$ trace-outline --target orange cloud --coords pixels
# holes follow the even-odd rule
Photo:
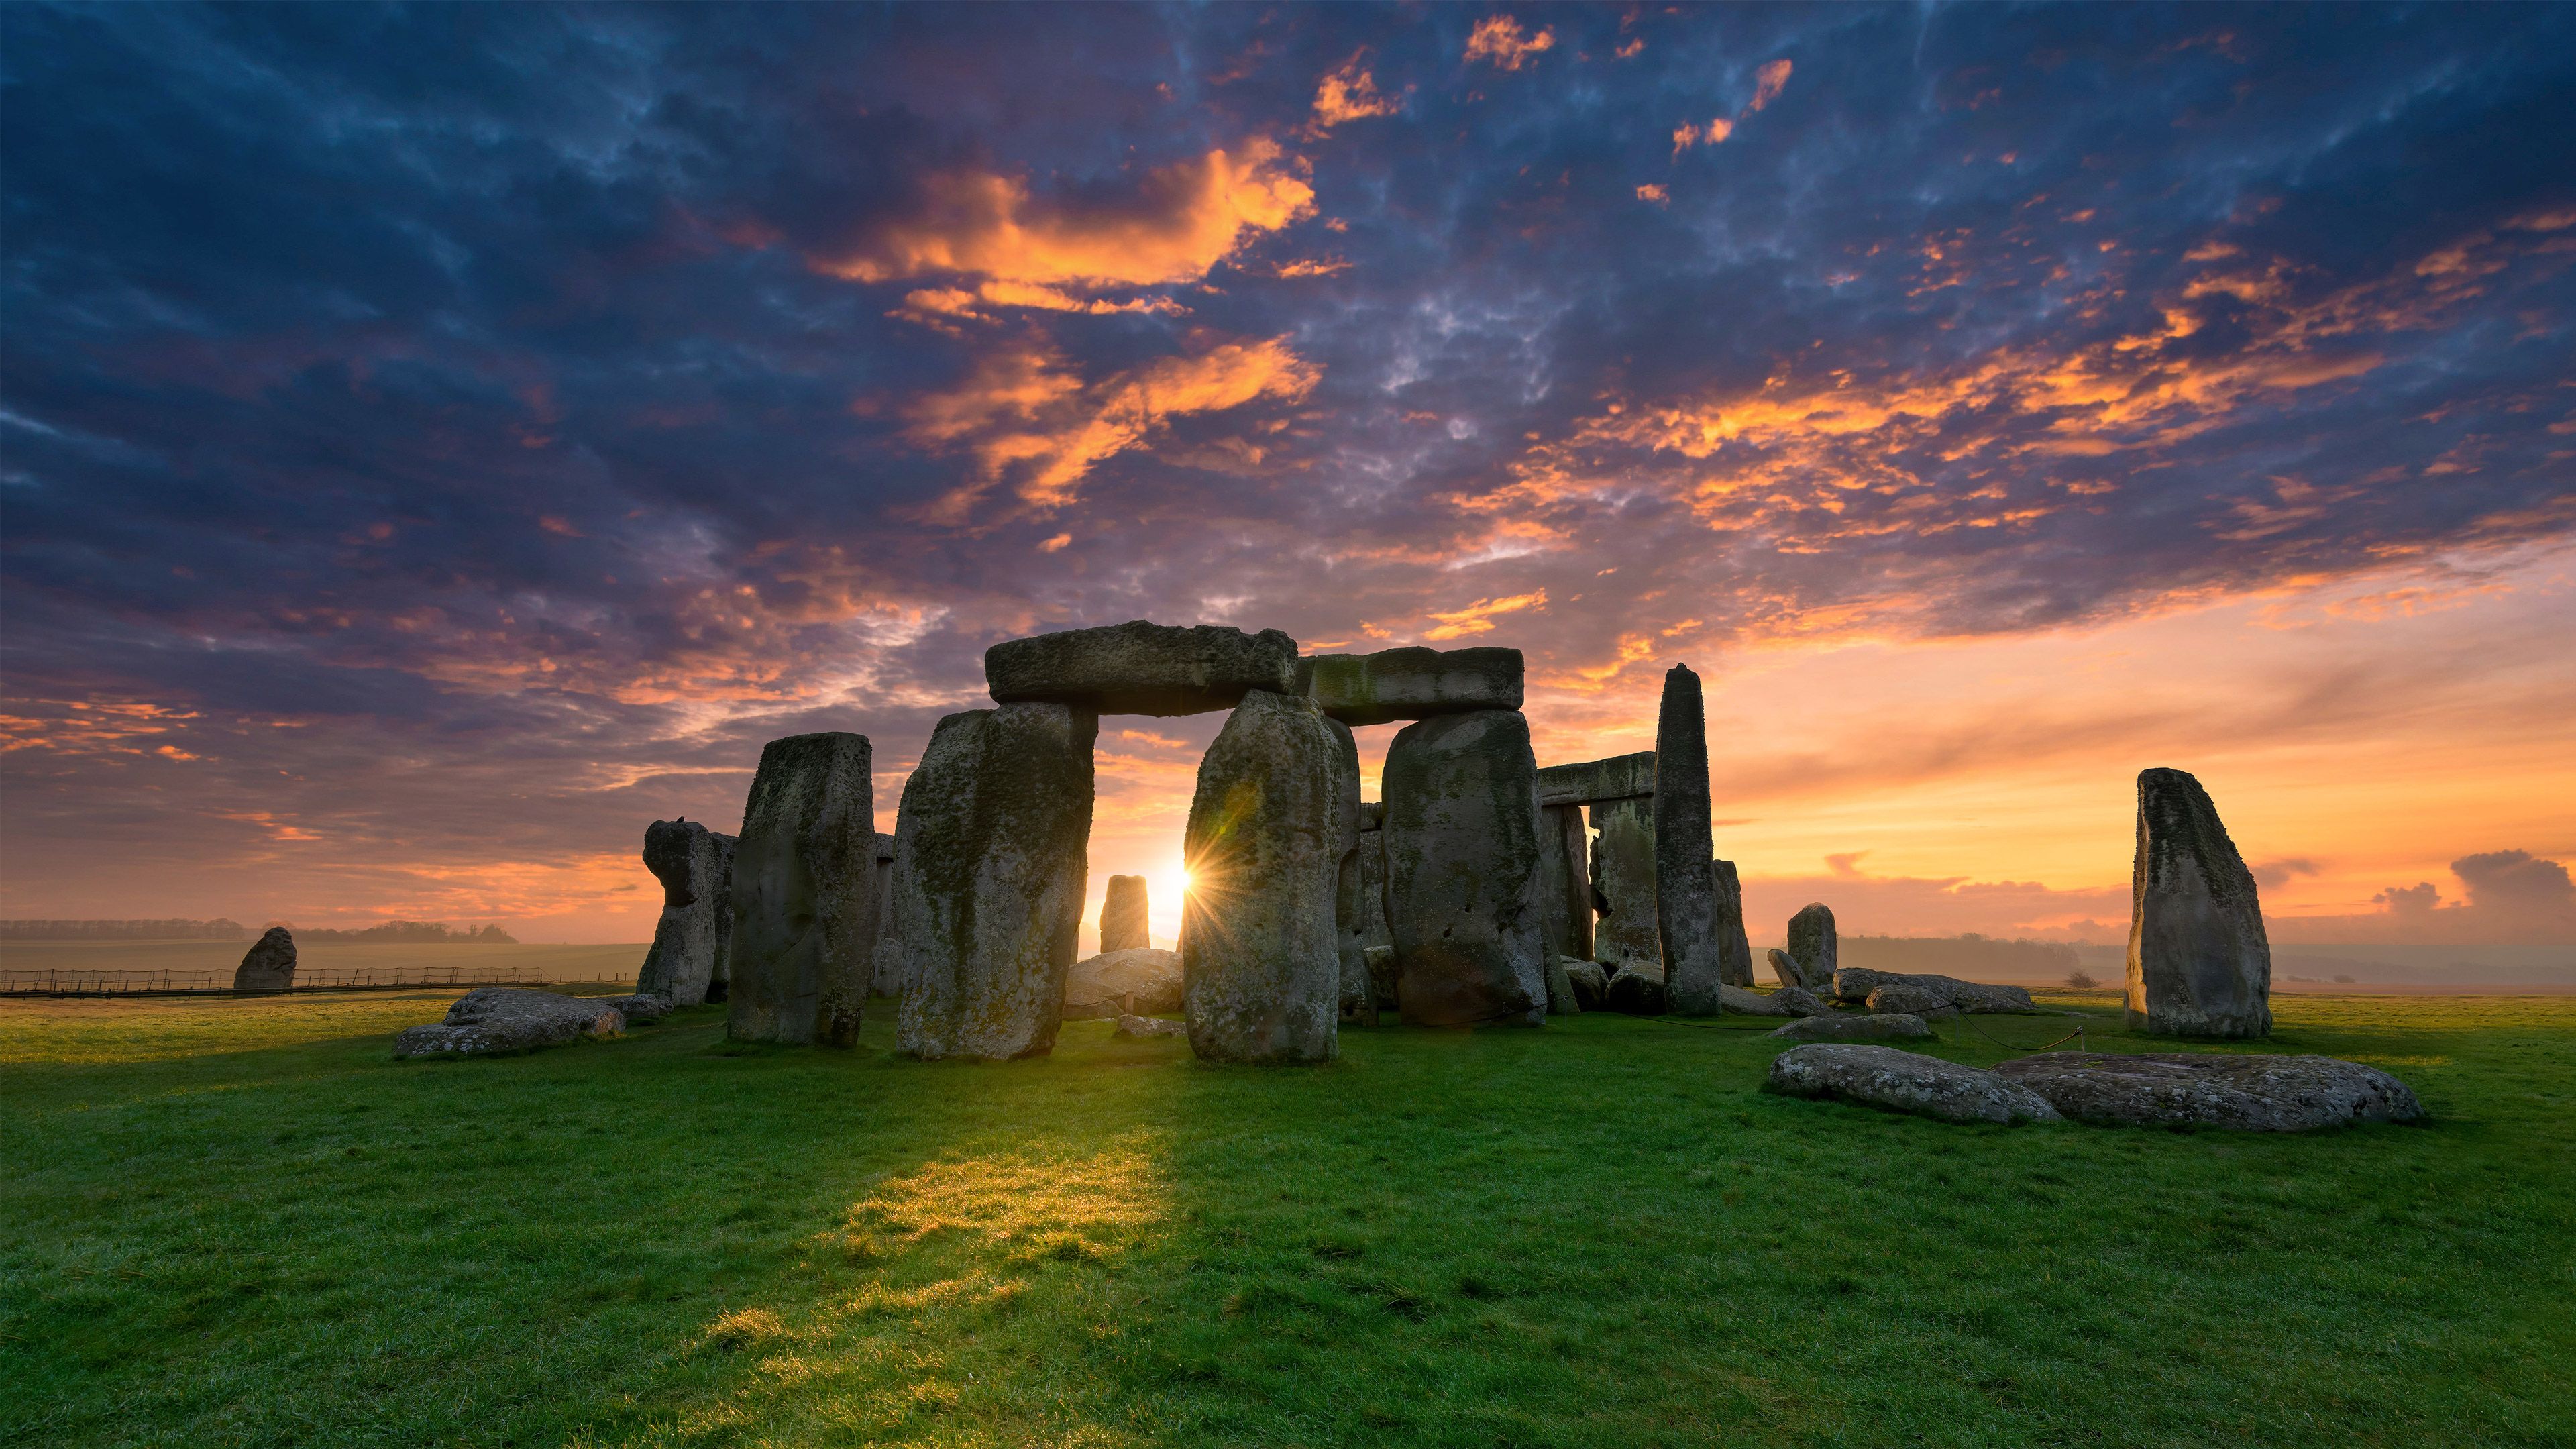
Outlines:
[[[1279,229],[1313,212],[1313,190],[1269,138],[1255,138],[1233,153],[1223,149],[1151,172],[1129,197],[1108,205],[1075,204],[1034,196],[1024,180],[984,172],[931,177],[921,213],[883,227],[842,253],[811,258],[818,271],[868,283],[939,274],[977,275],[999,284],[1035,289],[1137,287],[1173,284],[1201,278],[1251,236]],[[1010,305],[1047,305],[1044,292],[1020,292]]]
[[[1669,193],[1667,188],[1661,184],[1649,183],[1639,185],[1636,189],[1636,194],[1639,199],[1660,205],[1669,202]]]
[[[1502,70],[1517,71],[1534,55],[1551,49],[1556,41],[1551,28],[1543,27],[1534,34],[1525,34],[1519,22],[1511,16],[1495,15],[1479,22],[1471,33],[1465,53],[1467,62],[1486,60]]]
[[[1402,108],[1402,97],[1381,95],[1370,73],[1361,67],[1361,54],[1355,54],[1344,65],[1319,79],[1309,131],[1318,135],[1336,125],[1355,120],[1397,114]]]
[[[1793,69],[1793,63],[1785,57],[1765,63],[1756,72],[1757,85],[1754,95],[1746,108],[1746,114],[1759,112],[1782,93]]]
[[[1673,134],[1675,156],[1694,145],[1704,142],[1713,145],[1722,143],[1730,137],[1734,126],[1733,121],[1720,117],[1711,119],[1704,129],[1687,122],[1675,130]]]
[[[1432,640],[1446,640],[1489,632],[1494,629],[1493,616],[1544,607],[1547,602],[1547,592],[1543,589],[1530,593],[1497,599],[1480,600],[1457,611],[1432,613],[1431,618],[1440,621],[1439,626],[1427,631],[1423,637]]]

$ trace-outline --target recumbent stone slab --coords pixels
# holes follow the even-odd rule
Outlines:
[[[678,1007],[704,1004],[717,967],[720,925],[730,917],[726,854],[711,831],[702,824],[682,819],[652,822],[645,833],[641,859],[663,889],[664,899],[653,940],[637,978],[637,992],[662,996]]]
[[[736,1040],[854,1046],[873,970],[879,920],[873,856],[872,751],[866,736],[827,731],[783,738],[766,745],[753,782],[735,855],[731,895],[735,919],[731,943],[728,1034]]]
[[[1409,1025],[1456,1026],[1486,1023],[1545,1024],[1546,990],[1538,896],[1538,814],[1528,722],[1518,711],[1492,710],[1436,717],[1406,726],[1391,744],[1383,770],[1389,914],[1400,970],[1398,1010]]]
[[[1227,626],[1167,626],[1139,620],[1119,625],[1056,632],[996,643],[984,655],[989,692],[998,703],[1053,702],[1097,713],[1173,716],[1212,712],[1235,707],[1251,689],[1293,694],[1297,688],[1297,643],[1276,629],[1252,634]]]
[[[299,953],[289,930],[282,926],[272,926],[248,949],[237,968],[232,988],[237,991],[292,989]]]
[[[1790,1023],[1770,1032],[1770,1036],[1799,1041],[1856,1041],[1930,1039],[1935,1035],[1923,1018],[1907,1014],[1837,1015],[1810,1016]]]
[[[621,1005],[634,1005],[633,998],[575,998],[543,990],[489,987],[473,990],[451,1005],[441,1024],[409,1027],[398,1035],[394,1052],[398,1059],[502,1055],[569,1043],[584,1035],[613,1036],[623,1033],[628,1021]]]
[[[2148,769],[2139,775],[2132,918],[2127,959],[2126,1025],[2152,1034],[2218,1038],[2260,1038],[2272,1029],[2268,1001],[2270,954],[2254,879],[2229,837],[2209,796],[2193,776],[2175,769]]]
[[[1955,1122],[1985,1122],[2001,1125],[2058,1120],[2061,1114],[2044,1099],[2000,1075],[1889,1047],[1817,1044],[1794,1047],[1774,1058],[1766,1084],[1769,1090],[1795,1096],[1840,1098]]]
[[[903,792],[898,821],[894,896],[898,937],[906,957],[905,988],[897,1023],[899,1049],[922,1058],[1012,1059],[1050,1052],[1061,1023],[1068,973],[1076,955],[1093,801],[1094,714],[1060,704],[1019,703],[942,718]]]
[[[2024,988],[2005,985],[1977,983],[1937,974],[1884,972],[1866,968],[1838,968],[1828,986],[1829,994],[1845,1002],[1870,1001],[1882,990],[1897,988],[1918,993],[1969,1014],[2044,1014]]]
[[[2418,1099],[2402,1081],[2373,1067],[2329,1057],[2220,1054],[2123,1054],[2052,1052],[2000,1062],[1996,1073],[2048,1100],[2063,1115],[2087,1122],[2116,1125],[2199,1126],[2256,1131],[2305,1131],[2364,1119],[2410,1123],[2426,1115]]]
[[[1729,985],[1720,989],[1727,1012],[1776,1017],[1801,1017],[1830,1015],[1834,1009],[1801,987],[1786,986],[1768,994]]]
[[[1415,646],[1362,655],[1310,655],[1298,660],[1296,692],[1314,699],[1327,716],[1351,725],[1376,725],[1486,709],[1520,710],[1523,700],[1523,655],[1517,648],[1481,647],[1445,651]]]

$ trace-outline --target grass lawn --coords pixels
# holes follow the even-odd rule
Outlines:
[[[2057,1127],[1971,1128],[1762,1094],[1769,1021],[1696,1028],[1603,1015],[1525,1032],[1348,1031],[1339,1064],[1311,1070],[1205,1068],[1178,1041],[1113,1042],[1105,1023],[1069,1024],[1053,1058],[989,1068],[896,1059],[884,1010],[856,1053],[726,1047],[716,1007],[616,1040],[507,1060],[395,1064],[390,1033],[443,1011],[444,993],[328,999],[0,1004],[0,1443],[15,1445],[559,1444],[1558,1445],[2570,1445],[2576,1422],[2576,999],[2281,997],[2275,1049],[2363,1059],[2412,1083],[2436,1121],[2289,1137]],[[1938,1054],[1982,1065],[2016,1053],[1951,1024]],[[2058,1021],[1980,1019],[1996,1036],[2037,1045]],[[2105,1028],[2094,1046],[2146,1047]]]

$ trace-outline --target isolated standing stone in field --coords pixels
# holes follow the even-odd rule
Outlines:
[[[1256,1062],[1318,1062],[1335,1057],[1341,986],[1336,920],[1337,879],[1346,826],[1356,836],[1356,765],[1346,786],[1341,771],[1342,739],[1310,699],[1264,690],[1247,692],[1202,760],[1183,842],[1189,876],[1181,937],[1186,1015],[1192,1048],[1203,1059]]]
[[[1615,972],[1622,962],[1636,960],[1661,965],[1654,876],[1655,844],[1651,799],[1628,798],[1592,805],[1591,823],[1597,834],[1592,854],[1592,888],[1599,917],[1595,924],[1593,957]]]
[[[652,943],[638,975],[637,992],[662,996],[674,1006],[703,1005],[714,976],[719,945],[719,924],[730,911],[724,888],[725,860],[714,836],[704,825],[682,819],[652,822],[645,833],[641,858],[663,889],[664,899]]]
[[[1678,1015],[1705,1016],[1723,1012],[1718,990],[1724,979],[1724,963],[1716,928],[1717,899],[1712,867],[1710,789],[1702,689],[1697,674],[1678,663],[1665,676],[1658,718],[1656,783],[1653,801],[1656,873],[1656,924],[1667,981],[1668,1009]]]
[[[238,965],[233,986],[234,990],[282,990],[292,988],[297,962],[297,949],[288,928],[273,925],[250,947]]]
[[[785,737],[766,745],[752,785],[735,859],[728,1034],[736,1040],[854,1046],[873,969],[878,920],[873,857],[872,749],[866,736],[829,732]]]
[[[894,932],[893,896],[896,846],[895,835],[876,831],[873,835],[873,877],[878,899],[879,924],[871,975],[870,995],[897,998],[902,994],[904,959]]]
[[[904,789],[898,816],[895,892],[896,932],[905,953],[904,993],[898,1016],[898,1048],[921,1058],[1011,1059],[1050,1052],[1061,1023],[1068,973],[1076,955],[1092,812],[1097,715],[1061,704],[1019,703],[943,717]]]
[[[1811,903],[1799,911],[1788,923],[1786,945],[1789,954],[1797,964],[1801,978],[1799,984],[1811,990],[1825,990],[1833,987],[1838,961],[1838,941],[1834,917],[1830,909],[1820,903]]]
[[[1415,646],[1362,655],[1307,656],[1297,662],[1297,692],[1312,698],[1329,717],[1350,725],[1376,725],[1486,709],[1520,710],[1523,700],[1523,655],[1516,648],[1482,647],[1445,651]]]
[[[1744,921],[1741,883],[1735,862],[1713,858],[1711,867],[1716,903],[1714,918],[1722,966],[1721,974],[1724,984],[1749,989],[1754,983],[1753,962]]]
[[[1275,629],[1253,635],[1225,626],[1163,626],[1140,620],[1119,625],[1064,631],[1002,642],[987,650],[984,661],[990,693],[997,702],[1055,702],[1095,713],[1175,716],[1229,709],[1253,689],[1294,694],[1299,650],[1293,638]]]
[[[1399,1009],[1408,1025],[1456,1026],[1490,1023],[1545,1024],[1546,988],[1537,895],[1538,833],[1534,762],[1527,719],[1517,711],[1489,710],[1436,717],[1406,726],[1391,743],[1384,768],[1385,838],[1389,875],[1388,911],[1400,968]]]
[[[2204,1126],[2260,1131],[2302,1131],[2363,1119],[2404,1122],[2422,1119],[2425,1110],[2406,1083],[2374,1067],[2322,1056],[2052,1052],[2001,1062],[1994,1071],[2049,1101],[2062,1114],[2082,1121],[2111,1125]]]
[[[2268,1001],[2270,955],[2254,879],[2233,845],[2207,793],[2193,776],[2178,770],[2155,768],[2140,773],[2125,1017],[2128,1027],[2162,1035],[2226,1038],[2262,1037],[2272,1029]]]
[[[1588,835],[1580,805],[1542,806],[1540,830],[1540,864],[1538,881],[1543,947],[1551,960],[1558,958],[1590,959],[1593,947],[1593,919]]]
[[[1150,946],[1147,880],[1142,875],[1111,875],[1108,880],[1099,922],[1100,952],[1106,953]]]
[[[1772,1091],[1803,1097],[1836,1097],[1955,1122],[1985,1122],[1999,1125],[2058,1120],[2061,1114],[2039,1095],[1997,1074],[1894,1048],[1863,1045],[1808,1045],[1791,1048],[1774,1059],[1766,1086]]]
[[[1334,846],[1336,850],[1334,904],[1338,981],[1338,1009],[1341,1020],[1375,1025],[1376,1004],[1366,957],[1371,904],[1366,897],[1361,847],[1364,806],[1356,743],[1348,725],[1328,717],[1325,723],[1334,737],[1336,786]]]

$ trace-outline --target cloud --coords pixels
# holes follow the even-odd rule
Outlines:
[[[1491,632],[1495,627],[1492,621],[1495,616],[1544,607],[1548,601],[1546,591],[1542,589],[1530,593],[1495,599],[1481,599],[1458,610],[1433,612],[1430,617],[1437,621],[1437,626],[1424,632],[1423,638],[1434,641],[1444,641]]]
[[[1346,63],[1320,78],[1314,99],[1310,130],[1319,135],[1337,125],[1352,121],[1398,114],[1403,109],[1403,96],[1381,95],[1371,74],[1362,65],[1363,53],[1353,55]]]
[[[2464,899],[2445,901],[2434,882],[2387,887],[2370,898],[2380,909],[2376,914],[2299,917],[2275,927],[2274,935],[2298,943],[2576,944],[2576,886],[2565,864],[2516,849],[2467,854],[2452,861],[2449,867],[2465,893]]]
[[[1782,93],[1793,70],[1793,62],[1785,57],[1764,63],[1756,72],[1756,90],[1745,108],[1747,114],[1760,112]],[[1720,135],[1712,139],[1724,139]]]
[[[1552,48],[1556,38],[1552,27],[1542,27],[1534,33],[1525,33],[1517,19],[1506,15],[1495,15],[1479,21],[1470,34],[1465,53],[1466,62],[1484,60],[1504,71],[1518,71],[1531,58]]]

